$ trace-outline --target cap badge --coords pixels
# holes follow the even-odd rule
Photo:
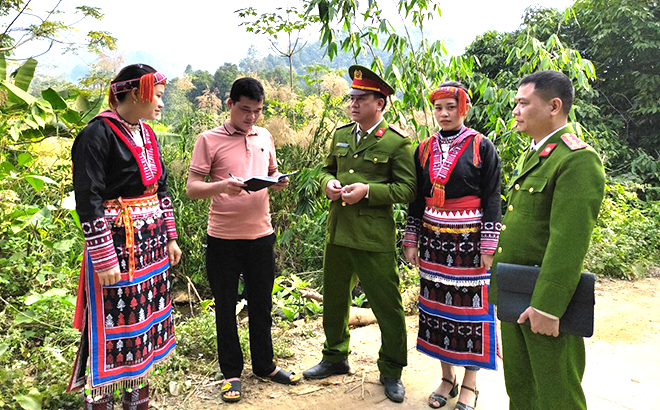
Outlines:
[[[354,79],[358,80],[362,80],[362,71],[360,70],[355,70],[354,73]]]

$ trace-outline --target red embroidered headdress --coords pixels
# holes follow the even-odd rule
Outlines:
[[[443,86],[445,87],[440,87],[431,92],[429,96],[429,100],[433,105],[435,100],[443,98],[454,98],[458,100],[458,105],[459,115],[462,117],[466,116],[468,111],[468,105],[470,101],[466,91],[459,87],[449,86]]]
[[[143,101],[153,101],[154,90],[154,86],[158,84],[166,84],[167,80],[166,76],[158,72],[152,72],[144,75],[138,78],[115,82],[111,84],[109,95],[109,104],[112,108],[116,108],[117,104],[117,100],[115,96],[118,94],[130,91],[134,88],[138,88],[139,92],[139,98]]]

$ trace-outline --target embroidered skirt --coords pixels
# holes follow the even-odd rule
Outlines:
[[[416,349],[444,362],[454,365],[496,369],[497,339],[493,305],[488,302],[488,286],[491,275],[480,267],[481,260],[480,245],[482,215],[478,198],[447,199],[442,209],[426,206],[420,232],[420,278],[421,286],[419,300],[419,331]]]
[[[156,194],[141,197],[105,203],[105,218],[112,231],[112,237],[122,276],[120,281],[113,285],[103,287],[98,281],[89,252],[85,250],[81,272],[77,313],[83,320],[81,342],[68,390],[80,389],[86,384],[92,395],[110,393],[119,388],[136,388],[146,381],[155,364],[163,360],[173,351],[175,344],[171,305],[169,263],[167,249],[167,227]]]

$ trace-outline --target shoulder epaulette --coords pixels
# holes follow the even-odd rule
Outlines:
[[[398,134],[402,137],[407,138],[408,136],[405,132],[396,126],[391,124],[389,124],[389,128],[393,131]]]
[[[341,129],[347,127],[352,126],[356,123],[355,122],[352,122],[345,124],[338,127],[337,128],[337,129]]]
[[[581,140],[576,136],[574,134],[566,133],[561,136],[561,140],[573,151],[581,149],[588,147],[588,144]]]

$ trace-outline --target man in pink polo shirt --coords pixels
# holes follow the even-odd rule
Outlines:
[[[271,224],[268,189],[246,192],[244,181],[253,176],[279,175],[272,135],[265,129],[254,125],[262,112],[264,101],[264,89],[260,82],[247,76],[234,81],[227,101],[230,117],[223,125],[200,134],[194,146],[186,190],[191,199],[212,198],[209,213],[206,258],[207,275],[215,300],[218,361],[225,380],[221,389],[223,401],[239,401],[241,396],[240,378],[243,368],[243,360],[236,324],[236,308],[239,277],[243,275],[246,289],[249,314],[250,347],[254,374],[284,384],[297,384],[300,377],[274,365],[271,332],[272,291],[275,271],[273,247],[276,238]],[[270,188],[281,191],[288,183],[288,177]]]

